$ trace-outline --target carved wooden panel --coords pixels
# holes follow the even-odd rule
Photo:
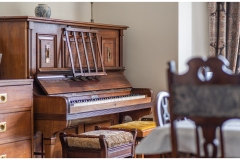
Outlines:
[[[57,61],[56,63],[57,53],[57,35],[41,34],[37,34],[37,68],[41,68],[48,67],[53,68],[57,67]]]
[[[103,56],[104,66],[107,67],[115,67],[119,65],[119,62],[116,60],[118,60],[116,56],[116,43],[117,39],[115,38],[102,38],[102,50]]]
[[[120,58],[119,51],[119,32],[115,30],[113,30],[99,29],[99,33],[101,41],[101,46],[103,57],[103,62],[105,67],[119,67],[119,56]],[[98,63],[100,63],[99,61]]]

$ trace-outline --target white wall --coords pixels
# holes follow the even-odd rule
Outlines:
[[[179,17],[178,21],[179,25],[178,31],[179,37],[178,64],[178,70],[180,74],[184,73],[188,70],[188,66],[186,64],[189,60],[190,58],[203,56],[206,57],[210,54],[208,50],[209,46],[208,23],[208,15],[207,2],[179,2]],[[188,14],[191,13],[193,14]]]
[[[119,24],[130,26],[125,32],[124,41],[124,52],[123,50],[124,58],[124,65],[126,68],[125,75],[134,88],[151,88],[154,92],[154,96],[161,90],[167,90],[166,74],[167,62],[171,60],[178,61],[178,3],[174,2],[133,2],[117,2],[113,3],[109,2],[106,3],[102,2],[94,2],[94,16],[95,22]]]
[[[206,56],[206,58],[209,54],[209,44],[208,23],[208,9],[207,2],[193,2],[192,5],[192,35],[193,45],[192,43],[193,56]]]
[[[90,22],[91,16],[91,11],[90,13],[91,7],[90,2],[41,2],[0,2],[0,16],[35,16],[35,8],[38,4],[45,3],[43,4],[48,4],[51,9],[51,16],[50,18],[60,19],[69,20],[74,20]]]
[[[187,71],[188,69],[186,62],[187,61],[192,57],[192,42],[193,44],[192,35],[192,14],[188,14],[191,13],[192,13],[192,3],[190,2],[179,2],[178,9],[178,36],[179,34],[178,40],[178,44],[179,48],[178,53],[178,70],[179,74],[181,74]]]

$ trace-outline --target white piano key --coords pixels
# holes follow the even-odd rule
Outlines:
[[[147,96],[143,95],[131,95],[127,96],[120,96],[117,98],[113,97],[103,98],[92,99],[92,101],[88,100],[86,100],[82,102],[79,102],[75,101],[71,103],[73,103],[72,107],[86,106],[89,105],[100,104],[113,102],[124,101],[138,99],[144,98]]]

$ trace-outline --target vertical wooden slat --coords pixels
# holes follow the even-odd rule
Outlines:
[[[86,46],[86,45],[83,32],[81,30],[82,40],[84,48],[84,51],[86,58],[87,65],[88,69],[88,73],[92,72],[90,71],[90,67],[88,57]]]
[[[68,33],[68,31],[65,31],[67,43],[68,48],[70,57],[71,65],[73,74],[75,77],[75,72],[73,60],[71,46],[70,48],[70,43]]]
[[[77,51],[77,55],[79,64],[80,72],[83,73],[83,71],[82,66],[80,53],[77,40],[76,36],[76,32],[73,32],[75,43],[76,49]]]
[[[89,31],[88,35],[89,33],[89,38],[92,52],[94,63],[95,69],[97,73],[98,71],[96,61],[95,54],[92,41],[91,33]]]
[[[99,38],[97,34],[96,33],[97,41],[97,42],[99,54],[100,59],[102,68],[104,73],[104,71],[105,71],[103,63],[103,59],[102,54],[100,47]]]

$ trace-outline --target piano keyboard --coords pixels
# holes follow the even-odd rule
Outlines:
[[[70,102],[72,108],[73,107],[86,106],[90,105],[101,104],[105,103],[116,102],[130,100],[145,98],[146,96],[147,95],[134,94],[130,94],[132,95],[116,96],[112,97],[98,98],[91,99],[85,100],[75,100]]]

